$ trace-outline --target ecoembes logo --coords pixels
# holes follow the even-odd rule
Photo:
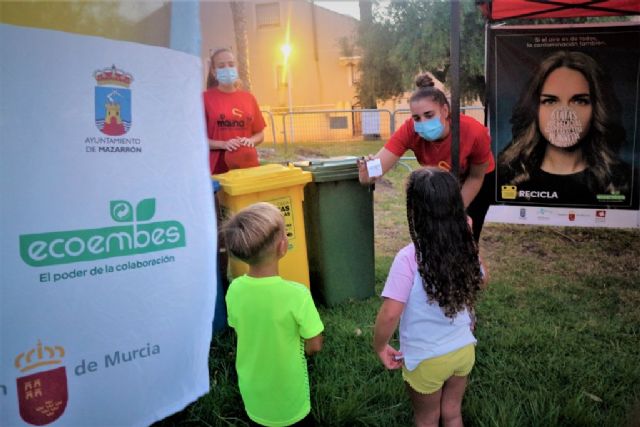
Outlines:
[[[184,227],[179,221],[147,222],[155,215],[155,198],[141,200],[137,205],[135,211],[129,202],[121,200],[110,201],[111,218],[122,225],[102,228],[20,235],[20,254],[25,263],[36,267],[87,261],[152,252],[187,246]]]

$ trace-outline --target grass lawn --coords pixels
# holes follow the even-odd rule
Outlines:
[[[640,419],[640,231],[486,224],[480,244],[481,252],[489,267],[491,280],[478,305],[478,314],[476,365],[472,373],[463,405],[463,415],[466,426],[631,426]],[[399,371],[386,371],[371,349],[373,325],[380,300],[373,297],[319,310],[325,324],[325,345],[322,352],[309,360],[313,414],[321,426],[412,426],[411,411]],[[157,427],[179,425],[248,426],[238,391],[234,366],[235,337],[229,329],[213,338],[210,356],[211,392],[182,411],[158,423]],[[375,203],[376,293],[380,292],[396,251],[410,241],[406,227],[403,190],[407,169],[399,165],[376,186]],[[358,143],[298,145],[260,148],[262,160],[277,161],[373,153],[382,145],[379,141]]]

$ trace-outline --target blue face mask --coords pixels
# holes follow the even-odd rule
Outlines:
[[[434,117],[434,118],[417,122],[414,121],[414,130],[423,138],[428,141],[433,141],[437,140],[441,138],[444,131],[444,126],[440,121],[439,117]]]
[[[238,73],[236,67],[227,67],[223,68],[216,68],[216,78],[219,83],[223,85],[230,85],[234,83],[238,78]]]

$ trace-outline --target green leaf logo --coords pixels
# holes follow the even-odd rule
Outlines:
[[[110,210],[112,219],[117,222],[133,222],[133,210],[132,206],[129,202],[121,200],[114,200],[110,202]]]
[[[136,221],[148,221],[154,216],[155,212],[155,198],[148,198],[150,199],[145,199],[139,202],[136,208]]]

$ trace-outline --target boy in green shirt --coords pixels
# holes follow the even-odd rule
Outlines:
[[[308,375],[305,354],[311,355],[321,350],[323,339],[321,333],[324,328],[309,291],[304,285],[282,279],[278,274],[278,262],[287,252],[288,244],[283,216],[276,207],[268,203],[260,202],[243,209],[223,226],[222,233],[230,255],[249,264],[249,270],[247,274],[237,278],[231,283],[226,295],[226,300],[229,325],[235,329],[237,336],[236,367],[240,392],[249,418],[255,422],[267,426],[288,426],[303,420],[310,412],[310,396]]]

